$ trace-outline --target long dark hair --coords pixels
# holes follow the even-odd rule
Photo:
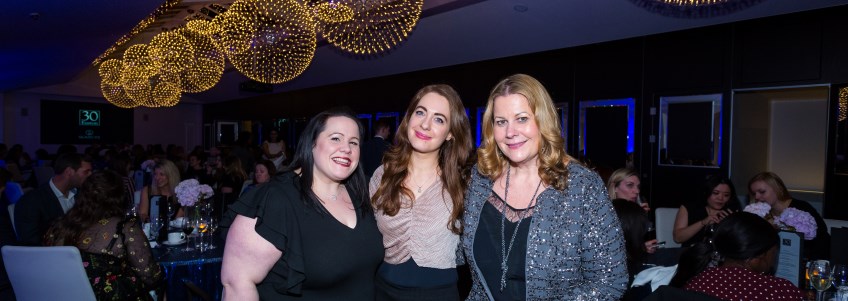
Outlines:
[[[391,216],[396,215],[401,207],[401,194],[414,199],[412,191],[402,185],[409,172],[409,165],[413,149],[407,136],[410,116],[414,113],[423,97],[430,93],[435,93],[447,99],[450,109],[450,119],[449,132],[453,138],[443,142],[439,149],[439,157],[438,161],[444,192],[447,191],[452,200],[451,209],[451,215],[446,227],[455,233],[460,235],[466,182],[461,167],[465,164],[472,146],[470,127],[463,105],[457,92],[450,86],[442,84],[425,86],[419,90],[410,102],[394,139],[395,143],[385,154],[382,161],[384,173],[379,186],[371,202],[385,214]]]
[[[624,236],[627,255],[627,266],[630,277],[633,277],[640,267],[645,258],[647,253],[645,249],[645,237],[649,220],[644,210],[637,203],[622,199],[612,199],[613,207],[619,218]]]
[[[719,185],[724,184],[728,186],[730,190],[730,198],[726,204],[724,209],[729,209],[733,211],[741,211],[741,203],[739,199],[735,188],[732,182],[729,178],[723,176],[717,175],[708,177],[706,182],[705,182],[700,200],[700,204],[703,206],[708,206],[707,201],[710,197],[714,189]]]
[[[314,159],[312,151],[314,147],[319,134],[325,131],[327,120],[332,117],[345,117],[351,119],[357,124],[359,136],[363,137],[364,133],[364,129],[361,123],[354,113],[347,108],[340,107],[330,109],[322,112],[310,119],[300,137],[291,164],[283,170],[286,171],[294,171],[300,168],[300,175],[299,180],[301,197],[307,205],[322,213],[328,213],[324,207],[320,205],[320,200],[316,194],[311,189],[313,183],[314,167]],[[356,170],[346,179],[342,182],[351,193],[352,191],[351,200],[352,204],[361,208],[361,213],[371,212],[372,208],[369,201],[367,184],[367,180],[361,164],[357,164]]]
[[[705,242],[700,242],[682,253],[676,274],[670,283],[671,286],[682,287],[693,277],[709,266],[710,262],[715,260],[717,254],[722,258],[728,258],[738,260],[744,260],[756,257],[765,253],[779,242],[778,234],[772,225],[762,218],[754,214],[746,212],[737,212],[728,216],[720,222],[712,239],[713,243]]]
[[[72,246],[77,245],[83,232],[101,220],[110,218],[123,216],[126,212],[126,196],[121,176],[113,171],[106,170],[93,173],[83,183],[75,197],[75,203],[65,216],[57,220],[46,233],[45,240],[47,245],[61,245]]]

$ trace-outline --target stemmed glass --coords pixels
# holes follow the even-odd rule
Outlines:
[[[848,292],[848,265],[842,264],[836,264],[833,269],[832,282],[835,287],[841,292]]]
[[[155,218],[150,218],[149,227],[148,232],[149,230],[149,241],[153,242],[157,241],[158,235],[159,237],[159,232],[161,229],[163,225],[163,219],[160,217],[153,217]]]
[[[212,217],[210,217],[208,221],[207,228],[209,239],[209,244],[208,249],[216,249],[216,248],[213,243],[214,238],[214,234],[218,227],[219,222],[216,218]]]
[[[185,235],[186,239],[186,245],[185,249],[182,250],[185,251],[193,251],[194,249],[192,248],[190,243],[188,243],[189,237],[189,236],[194,230],[194,224],[195,220],[190,219],[187,214],[187,216],[183,219],[183,222],[181,226],[181,228]]]
[[[834,270],[830,262],[826,260],[816,260],[811,263],[808,269],[808,272],[812,286],[817,290],[817,301],[823,301],[823,292],[829,288],[830,288],[832,280]]]

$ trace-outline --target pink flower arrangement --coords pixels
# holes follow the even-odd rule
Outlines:
[[[782,229],[786,229],[798,232],[803,235],[805,240],[811,240],[816,237],[817,225],[815,220],[809,213],[793,208],[786,208],[780,215],[775,217],[770,214],[771,206],[763,202],[758,202],[746,206],[743,211],[755,214],[769,221],[777,228]]]
[[[141,165],[141,169],[145,171],[146,172],[152,172],[152,168],[155,166],[156,162],[153,160],[145,160]]]
[[[775,224],[787,226],[795,231],[803,234],[805,240],[811,240],[816,237],[817,225],[815,219],[807,212],[793,208],[786,208],[781,215],[775,218]]]
[[[209,185],[203,184],[202,185],[195,179],[189,179],[180,182],[175,188],[175,190],[178,200],[182,206],[194,206],[197,201],[211,197],[214,195],[214,191]]]
[[[770,213],[771,207],[767,203],[761,202],[757,202],[759,203],[753,203],[746,206],[742,211],[747,212],[755,214],[763,218],[767,218],[765,217]]]

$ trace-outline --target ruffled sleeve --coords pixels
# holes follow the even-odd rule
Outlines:
[[[236,214],[251,218],[257,218],[255,230],[258,234],[282,252],[281,258],[272,268],[261,284],[273,286],[275,291],[282,294],[301,294],[302,285],[305,279],[305,267],[299,218],[295,210],[305,210],[297,188],[296,176],[290,172],[275,178],[270,182],[244,196],[230,207]]]

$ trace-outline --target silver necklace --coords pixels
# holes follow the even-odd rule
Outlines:
[[[505,238],[505,225],[507,205],[507,201],[511,166],[508,166],[505,183],[503,203],[504,203],[503,217],[501,221],[501,236],[502,258],[501,267],[502,273],[500,281],[500,291],[503,291],[506,285],[506,274],[508,270],[507,262],[508,256],[512,249],[519,228],[521,223],[526,216],[527,212],[529,212],[534,199],[535,199],[542,183],[541,178],[531,198],[527,208],[519,214],[519,218],[509,243],[509,248],[506,247]]]
[[[410,173],[410,178],[415,186],[417,186],[417,191],[419,194],[423,192],[422,191],[423,185],[419,185],[418,183]],[[439,173],[437,171],[433,176],[429,177],[425,183],[425,185],[429,183],[432,179],[433,177]]]

